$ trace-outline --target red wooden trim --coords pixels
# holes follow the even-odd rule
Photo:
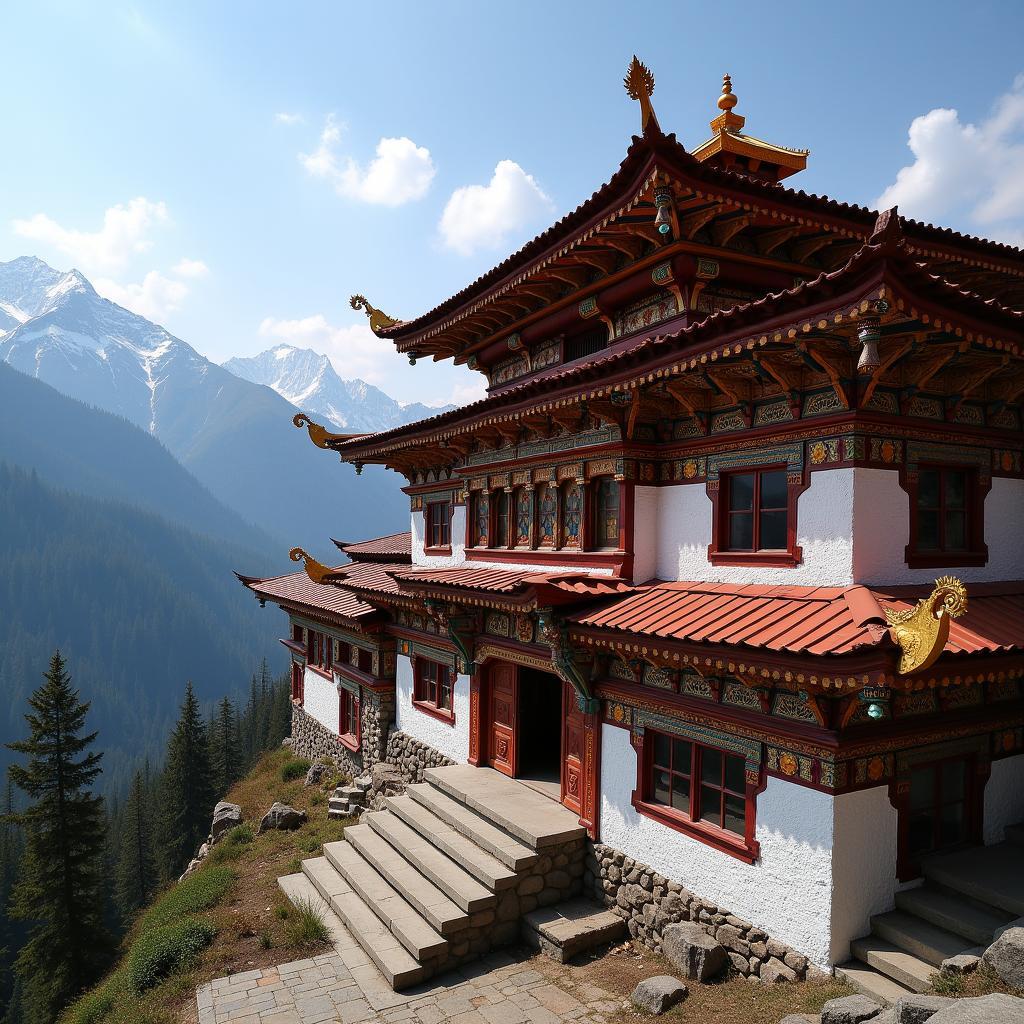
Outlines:
[[[629,555],[628,551],[582,551],[574,546],[554,549],[550,548],[525,549],[483,548],[466,549],[465,555],[466,561],[512,562],[527,562],[537,564],[553,564],[575,566],[587,568],[604,568],[619,569]]]
[[[450,546],[430,547],[425,546],[423,550],[425,555],[430,555],[447,556],[452,554],[452,547]]]
[[[470,676],[470,710],[468,763],[474,766],[479,766],[486,761],[486,744],[482,742],[483,715],[482,704],[486,694],[483,680],[486,674],[482,667],[478,667]]]
[[[323,678],[333,681],[333,672],[325,669],[317,665],[309,663],[307,662],[306,668]]]
[[[413,698],[412,703],[413,707],[422,712],[444,722],[449,725],[454,725],[455,721],[455,716],[454,711],[450,712],[436,707],[437,705]]]

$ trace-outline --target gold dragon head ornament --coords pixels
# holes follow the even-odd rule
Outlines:
[[[307,576],[315,583],[321,584],[325,582],[325,578],[332,570],[313,558],[300,547],[293,547],[289,553],[289,558],[294,562],[303,561]]]
[[[368,318],[371,331],[376,334],[394,325],[400,321],[388,316],[380,310],[370,304],[362,294],[355,294],[350,297],[350,305],[355,310],[363,310]]]
[[[960,617],[967,609],[968,600],[966,586],[956,577],[947,576],[937,579],[931,595],[919,601],[915,607],[902,611],[884,608],[891,638],[901,649],[898,673],[905,675],[930,667],[940,656],[948,639],[951,620]]]

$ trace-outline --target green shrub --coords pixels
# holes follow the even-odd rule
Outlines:
[[[99,1024],[113,1008],[117,997],[124,988],[125,980],[122,973],[118,972],[107,979],[102,984],[85,994],[72,1005],[63,1019],[67,1024]]]
[[[167,924],[175,923],[187,915],[204,911],[220,903],[233,884],[236,876],[229,866],[210,866],[201,869],[172,887],[158,899],[144,915],[142,929],[146,931]]]
[[[287,762],[280,768],[280,777],[283,782],[290,782],[300,778],[304,778],[312,764],[309,760],[302,758],[297,758]]]
[[[288,944],[293,947],[304,948],[315,947],[330,940],[330,934],[320,909],[309,898],[299,898],[294,905],[294,912],[287,921],[286,932]]]
[[[210,856],[212,864],[220,864],[238,859],[249,845],[253,842],[254,836],[252,829],[248,824],[241,824],[229,830],[217,845],[213,847]]]
[[[141,994],[166,977],[188,969],[194,964],[199,953],[213,940],[216,930],[210,922],[201,919],[184,921],[143,931],[132,945],[127,960],[128,981],[136,994]]]

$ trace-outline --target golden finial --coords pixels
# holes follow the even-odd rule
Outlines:
[[[388,316],[378,309],[374,307],[361,294],[356,294],[350,297],[350,306],[356,310],[363,309],[369,320],[371,329],[376,335],[383,330],[394,325],[399,322]]]
[[[732,92],[731,76],[726,73],[723,77],[722,93],[717,102],[717,106],[723,111],[727,111],[732,110],[736,105],[739,99]]]
[[[641,127],[643,132],[647,132],[648,124],[653,121],[653,127],[660,131],[659,125],[651,103],[651,98],[655,85],[654,74],[634,54],[626,76],[623,81],[627,93],[631,98],[640,102],[641,108]]]
[[[343,442],[365,436],[365,433],[339,434],[329,432],[323,426],[313,421],[307,414],[299,412],[293,416],[293,425],[300,429],[305,426],[312,442],[318,447],[326,449],[330,447],[329,442]]]
[[[965,585],[956,577],[941,577],[935,581],[935,587],[929,597],[919,601],[915,607],[902,611],[883,608],[889,627],[890,636],[902,651],[898,671],[904,675],[927,668],[934,663],[943,651],[948,638],[951,620],[957,618],[967,610],[968,599]]]
[[[314,559],[300,547],[290,549],[289,556],[291,560],[297,562],[301,560],[304,561],[304,566],[307,576],[315,583],[321,584],[325,582],[325,577],[332,571],[321,563]]]

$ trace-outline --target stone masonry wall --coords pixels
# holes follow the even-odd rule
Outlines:
[[[310,715],[300,705],[292,704],[291,748],[295,755],[313,761],[329,759],[354,778],[366,773],[376,764],[385,759],[387,738],[394,719],[394,698],[392,694],[377,694],[368,690],[363,690],[360,703],[361,735],[360,753],[351,751],[340,741],[339,737]]]
[[[376,693],[365,688],[361,695],[361,752],[364,772],[369,770],[376,764],[386,759],[388,737],[395,719],[395,700],[394,693]]]
[[[721,907],[700,899],[683,886],[609,846],[588,841],[583,890],[593,892],[597,899],[624,919],[633,939],[660,953],[663,929],[669,924],[684,921],[700,922],[706,932],[725,947],[734,968],[743,976],[754,976],[766,981],[803,979],[809,973],[807,958]]]
[[[418,783],[422,781],[424,772],[427,768],[451,765],[456,763],[435,749],[405,733],[397,730],[390,733],[387,744],[386,761],[397,768],[406,784]]]

